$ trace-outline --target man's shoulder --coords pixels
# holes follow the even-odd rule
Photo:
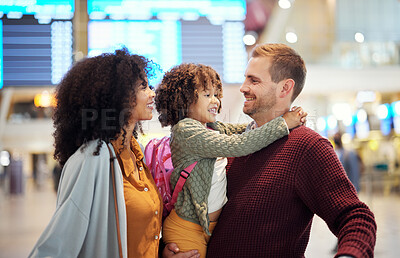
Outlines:
[[[304,126],[300,126],[296,128],[291,130],[290,129],[290,133],[288,137],[288,142],[296,144],[298,146],[302,145],[305,146],[310,146],[323,145],[331,147],[332,145],[328,139],[322,136],[311,128]]]
[[[308,127],[304,126],[300,126],[290,130],[289,138],[290,137],[294,138],[311,139],[321,139],[325,138],[323,137],[312,129]]]

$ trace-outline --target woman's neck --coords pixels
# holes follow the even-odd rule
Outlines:
[[[121,146],[123,149],[127,149],[130,148],[130,142],[133,136],[134,127],[129,127],[122,130],[119,136],[116,140],[116,141],[120,147]]]
[[[127,132],[127,133],[125,137],[125,142],[123,144],[123,148],[126,149],[130,147],[130,142],[133,136],[133,135],[132,131],[131,131]]]

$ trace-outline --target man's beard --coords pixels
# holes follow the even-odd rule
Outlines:
[[[275,106],[276,102],[276,100],[277,99],[273,98],[266,101],[255,103],[255,106],[252,107],[245,110],[245,108],[243,108],[243,112],[247,115],[251,117],[253,117],[255,114],[263,112],[267,112],[271,110]]]

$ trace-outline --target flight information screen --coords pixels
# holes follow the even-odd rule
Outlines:
[[[40,86],[57,84],[72,64],[72,24],[71,20],[73,17],[75,0],[0,0],[0,7],[1,21],[0,26],[0,87],[7,86]]]
[[[138,0],[87,0],[88,13],[92,19],[92,17],[106,15],[123,18],[132,19],[136,19],[140,18],[147,19],[153,17],[166,15],[170,17],[175,16],[186,18],[203,16],[212,17],[216,19],[222,18],[229,20],[242,20],[245,18],[246,10],[246,0],[173,0],[148,0],[144,1]]]
[[[113,52],[117,49],[126,46],[131,53],[136,53],[144,56],[150,59],[155,63],[159,65],[161,69],[152,80],[150,83],[154,85],[161,79],[161,73],[169,69],[173,66],[181,62],[181,50],[180,29],[180,23],[176,21],[163,21],[159,20],[139,21],[116,21],[105,20],[101,21],[90,21],[88,27],[88,56],[95,56],[105,52]]]
[[[3,46],[2,48],[3,44],[3,37],[0,37],[0,90],[3,86]],[[3,24],[1,19],[0,22],[0,35],[3,35],[2,28],[3,28],[2,24]]]
[[[152,60],[161,68],[150,83],[155,86],[160,80],[164,72],[181,63],[200,63],[212,66],[221,76],[225,83],[238,83],[242,81],[247,59],[247,54],[242,39],[245,31],[243,22],[246,12],[246,0],[179,0],[175,1],[159,0],[140,1],[136,0],[87,0],[89,19],[88,28],[88,56],[94,56],[107,52],[112,52],[124,46],[132,53],[143,55]],[[74,9],[74,0],[1,0],[0,11],[3,15],[0,26],[1,38],[0,43],[0,86],[18,86],[53,85],[58,83],[73,63],[73,33],[72,20]]]
[[[1,52],[3,71],[2,81],[4,86],[40,86],[57,84],[72,64],[72,21],[53,21],[48,24],[39,24],[37,19],[30,17],[24,17],[20,19],[3,19],[1,28],[3,37],[1,38],[2,42]]]
[[[221,25],[212,24],[207,18],[200,18],[194,21],[172,20],[121,21],[111,20],[93,20],[89,22],[88,29],[88,56],[94,56],[104,53],[114,52],[115,50],[124,46],[132,53],[143,55],[152,60],[160,66],[161,70],[149,81],[152,85],[156,86],[160,81],[164,72],[181,63],[199,63],[212,66],[221,76],[224,83],[240,83],[242,82],[247,60],[247,53],[242,40],[244,33],[244,24],[239,21],[225,22]]]
[[[22,17],[22,15],[34,15],[38,18],[43,17],[47,17],[61,19],[72,19],[74,10],[74,0],[0,0],[0,11],[5,14],[10,18],[14,18],[18,19]]]

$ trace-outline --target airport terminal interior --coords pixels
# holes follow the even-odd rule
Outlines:
[[[242,112],[244,98],[238,89],[243,81],[249,53],[256,44],[269,43],[283,43],[293,48],[304,58],[307,68],[307,76],[304,90],[294,104],[301,107],[309,113],[306,125],[334,143],[333,136],[340,131],[344,148],[356,152],[361,170],[359,196],[374,212],[378,226],[375,258],[400,258],[400,0],[392,0],[178,0],[174,1],[162,0],[82,0],[36,1],[6,0],[0,2],[0,246],[0,258],[26,257],[51,218],[56,206],[57,179],[61,173],[54,158],[52,114],[55,106],[54,91],[63,76],[74,63],[82,59],[113,51],[124,46],[131,52],[143,55],[157,63],[162,69],[148,82],[156,87],[165,71],[180,63],[190,62],[210,65],[222,76],[223,88],[222,110],[217,120],[233,123],[246,123],[252,120]],[[305,257],[333,257],[337,240],[320,217],[315,217]],[[170,128],[161,128],[155,110],[153,119],[142,123],[144,134],[138,137],[143,146],[152,138],[169,135]]]

